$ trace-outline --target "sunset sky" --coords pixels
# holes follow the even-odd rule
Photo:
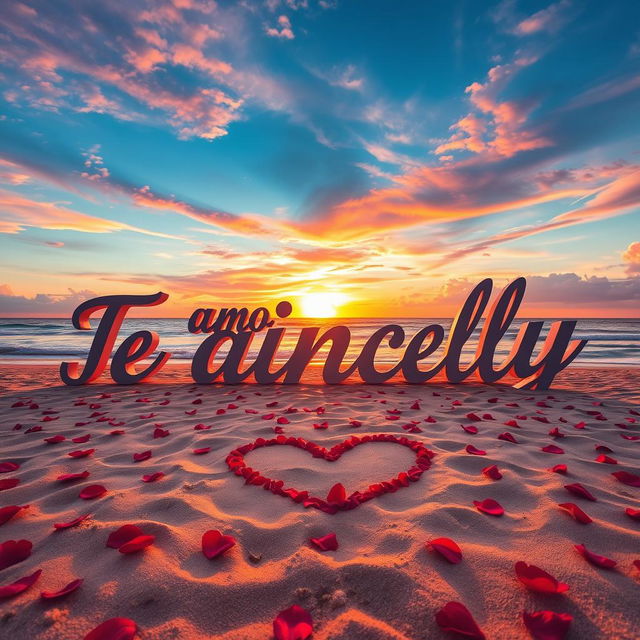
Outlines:
[[[68,316],[78,303],[97,294],[168,292],[171,298],[154,315],[187,316],[197,306],[274,305],[284,298],[296,303],[312,292],[333,295],[342,316],[449,316],[477,280],[492,276],[500,287],[521,274],[529,280],[524,316],[639,316],[640,308],[640,3],[635,0],[532,2],[309,0],[276,0],[218,3],[206,0],[54,1],[6,0],[0,6],[0,314],[4,316]]]

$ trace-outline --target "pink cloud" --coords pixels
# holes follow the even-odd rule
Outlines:
[[[294,35],[291,23],[289,19],[286,15],[280,15],[277,20],[277,26],[273,27],[264,27],[268,36],[285,39],[294,39]]]
[[[626,270],[629,275],[636,274],[640,274],[640,242],[631,242],[623,254],[623,260],[626,264]]]
[[[547,31],[551,32],[560,28],[565,22],[567,18],[565,14],[566,10],[572,5],[571,0],[561,0],[558,2],[550,5],[518,23],[515,29],[515,33],[522,35],[529,35],[543,31]]]

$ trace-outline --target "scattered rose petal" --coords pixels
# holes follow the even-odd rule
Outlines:
[[[20,484],[20,478],[9,478],[7,479],[0,479],[0,491],[7,490],[15,487]]]
[[[4,507],[0,508],[0,526],[4,524],[10,520],[18,513],[23,509],[27,509],[30,505],[17,506],[19,505],[11,505]]]
[[[564,450],[561,448],[555,445],[548,445],[546,446],[541,448],[542,451],[547,453],[556,454],[563,454]]]
[[[474,435],[478,433],[478,428],[472,425],[464,426],[466,425],[461,425],[462,429],[466,432]]]
[[[504,433],[499,434],[498,439],[506,441],[513,443],[517,443],[516,439],[512,434],[508,432],[504,432]]]
[[[69,583],[61,589],[57,591],[47,591],[41,592],[40,597],[46,600],[56,599],[67,595],[75,591],[83,584],[84,580],[80,578],[76,579]]]
[[[23,577],[8,585],[0,586],[0,600],[14,597],[30,588],[39,578],[43,570],[39,569],[32,574]]]
[[[612,474],[617,480],[626,485],[636,487],[640,487],[640,476],[626,471],[619,471],[617,472],[613,472]]]
[[[565,475],[566,475],[567,471],[567,465],[565,464],[558,464],[549,469],[553,472],[558,473]]]
[[[489,498],[479,501],[473,501],[473,503],[480,512],[490,515],[495,516],[502,516],[504,513],[504,509],[496,500]]]
[[[630,517],[635,520],[636,520],[640,521],[640,509],[634,509],[629,507],[625,509],[625,513]],[[1,520],[0,518],[0,522],[1,524]]]
[[[106,489],[103,485],[93,484],[95,485],[90,485],[82,489],[79,495],[80,499],[94,499],[100,497],[106,493]]]
[[[601,454],[594,460],[599,463],[610,464],[618,464],[617,460],[611,457],[604,454]]]
[[[613,453],[613,450],[607,446],[605,445],[599,444],[594,447],[597,452],[609,453]]]
[[[85,636],[83,640],[134,640],[137,630],[137,625],[133,620],[125,618],[112,618],[103,622]]]
[[[85,435],[72,438],[72,442],[77,444],[80,443],[85,443],[90,440],[91,436],[91,434],[87,434]]]
[[[557,613],[552,611],[544,610],[529,613],[525,611],[522,612],[523,621],[529,632],[534,640],[564,640],[568,631],[573,618],[570,614],[564,613]]]
[[[155,535],[139,535],[118,547],[118,552],[125,554],[129,554],[137,552],[144,549],[149,546],[152,545],[155,540]]]
[[[289,608],[280,612],[273,621],[273,633],[276,640],[306,640],[311,637],[313,630],[313,623],[310,613],[305,609],[297,605],[294,605]]]
[[[91,455],[95,452],[95,449],[91,448],[93,449],[83,450],[79,450],[68,453],[68,456],[74,458],[80,458],[87,457]]]
[[[548,594],[561,593],[568,591],[569,587],[567,584],[560,582],[555,578],[535,565],[529,565],[521,560],[515,563],[515,572],[518,579],[529,589],[536,592]]]
[[[310,542],[315,546],[321,551],[334,551],[338,549],[338,542],[335,533],[329,533],[324,536],[316,538],[310,538]]]
[[[78,479],[85,479],[91,475],[89,471],[85,470],[85,471],[79,473],[61,474],[55,479],[60,482],[69,482]]]
[[[153,472],[155,473],[144,475],[142,477],[142,481],[146,483],[151,483],[156,481],[160,479],[166,475],[162,472]]]
[[[139,462],[147,460],[151,458],[152,454],[151,450],[149,450],[139,453],[134,453],[133,456],[133,461],[135,462]]]
[[[485,640],[485,636],[466,607],[462,604],[457,602],[449,602],[435,614],[436,622],[440,628],[446,631],[459,634],[467,639],[478,640]]]
[[[573,547],[588,561],[592,564],[601,568],[605,568],[610,569],[616,566],[617,562],[604,556],[599,555],[594,553],[590,551],[582,544],[578,544]]]
[[[199,448],[193,449],[193,454],[196,455],[202,455],[210,452],[211,448],[212,447],[202,447],[204,448]]]
[[[44,439],[45,442],[49,444],[54,444],[59,443],[66,440],[66,437],[62,435],[57,435],[49,437],[48,437]]]
[[[1,463],[0,464],[0,473],[6,473],[15,471],[19,469],[20,465],[16,463],[12,462],[3,462]]]
[[[107,547],[118,549],[119,548],[126,543],[140,536],[144,535],[143,531],[136,525],[126,524],[109,534],[106,544]]]
[[[0,570],[1,570],[18,563],[24,560],[30,556],[33,544],[29,541],[24,539],[19,540],[8,540],[3,543],[0,543]]]
[[[487,477],[494,480],[500,480],[503,476],[495,464],[486,467],[482,469],[482,473]]]
[[[569,513],[576,521],[582,524],[587,524],[592,522],[592,519],[574,503],[562,503],[557,506]]]
[[[578,483],[574,483],[572,484],[564,485],[565,489],[573,494],[591,501],[598,501],[585,487]]]
[[[478,449],[474,446],[470,444],[465,447],[465,449],[469,454],[476,455],[486,455],[486,451]]]
[[[461,563],[462,558],[462,554],[461,550],[455,541],[451,540],[450,538],[442,537],[429,541],[426,545],[428,549],[438,552],[441,555],[449,562],[453,564]]]
[[[56,523],[53,525],[56,530],[61,530],[69,528],[76,526],[82,522],[86,519],[90,517],[91,514],[84,514],[68,522],[62,523]]]
[[[204,533],[202,537],[202,550],[204,555],[210,560],[223,554],[235,545],[236,543],[235,539],[229,535],[223,535],[219,530],[209,530]]]

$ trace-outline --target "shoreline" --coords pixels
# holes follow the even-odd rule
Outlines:
[[[558,374],[548,391],[532,392],[525,389],[519,393],[552,393],[556,390],[583,393],[596,389],[604,397],[640,404],[640,367],[614,366],[598,368],[571,365]],[[404,387],[407,392],[422,388],[442,387],[452,390],[469,386],[513,390],[509,382],[517,379],[506,376],[498,383],[487,385],[471,375],[468,381],[458,384],[448,383],[442,374],[423,384],[409,384],[399,375],[380,385],[367,385],[355,376],[338,385],[326,385],[321,378],[322,365],[311,363],[299,384],[272,383],[277,388],[294,388],[308,385],[335,388],[358,386],[393,387]],[[64,386],[59,376],[59,364],[8,364],[0,362],[0,396],[34,389]],[[190,376],[190,363],[170,362],[150,379],[131,387],[142,389],[156,386],[196,384]],[[230,385],[219,382],[197,386],[203,389],[209,387],[235,389],[246,387],[267,388],[272,385],[260,385],[251,379],[236,385]],[[67,388],[71,389],[117,387],[106,370],[103,375],[91,384]]]

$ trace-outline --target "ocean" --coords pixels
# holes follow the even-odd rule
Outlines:
[[[45,319],[0,318],[0,363],[58,363],[64,360],[84,359],[95,331],[79,331],[74,329],[69,319]],[[573,337],[588,340],[587,344],[572,366],[640,366],[640,319],[608,319],[579,319]],[[447,334],[452,320],[439,318],[409,318],[387,319],[340,318],[327,320],[311,320],[295,319],[277,320],[276,326],[286,327],[285,337],[281,344],[276,361],[286,361],[294,347],[300,330],[305,326],[327,327],[343,324],[349,326],[352,336],[347,362],[358,354],[367,338],[377,329],[387,324],[396,323],[404,328],[406,335],[405,345],[418,330],[430,324],[442,324]],[[189,361],[200,343],[206,336],[202,334],[195,335],[188,332],[186,319],[164,318],[141,319],[127,318],[123,325],[118,342],[132,332],[143,329],[156,331],[160,336],[160,349],[173,353],[171,361]],[[517,333],[520,324],[529,319],[516,319],[497,350],[496,362],[509,353],[511,343]],[[394,350],[383,344],[379,350],[377,360],[380,364],[397,362],[399,350]],[[475,351],[475,341],[479,333],[478,328],[463,353],[470,361]],[[247,358],[248,362],[257,354],[264,332],[255,338]],[[425,365],[438,359],[443,348],[424,361]],[[553,319],[545,319],[544,337]],[[323,350],[316,360],[322,360]],[[92,321],[92,327],[97,326],[97,321]],[[226,351],[221,348],[220,358]]]

